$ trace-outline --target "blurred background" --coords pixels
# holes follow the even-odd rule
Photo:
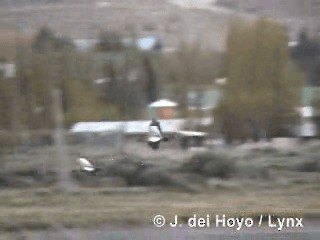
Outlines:
[[[0,0],[0,159],[2,166],[0,170],[0,239],[151,239],[213,239],[271,239],[268,228],[239,233],[223,230],[217,232],[213,229],[199,230],[164,228],[161,236],[151,221],[154,215],[161,214],[171,219],[177,214],[182,222],[195,214],[228,214],[232,217],[245,216],[255,217],[265,213],[283,216],[297,216],[306,218],[308,227],[301,231],[290,229],[276,236],[285,239],[319,239],[320,207],[320,149],[320,0],[314,0],[120,0]],[[147,146],[148,126],[153,118],[158,119],[168,142],[161,142],[159,150],[154,151]],[[99,171],[93,174],[83,171],[78,161],[80,157],[86,157]]]

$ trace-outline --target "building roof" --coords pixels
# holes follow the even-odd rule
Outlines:
[[[179,135],[190,137],[203,137],[208,136],[208,133],[204,132],[196,131],[179,131],[178,134]]]
[[[161,99],[159,100],[158,100],[148,105],[150,107],[175,107],[179,105],[177,103],[167,99]]]
[[[143,134],[148,132],[148,128],[151,120],[139,120],[137,121],[130,121],[124,122],[120,121],[114,122],[82,122],[76,123],[71,127],[70,131],[73,133],[92,133],[111,132],[122,131],[128,134]],[[169,120],[160,120],[161,127],[163,132],[170,133],[174,133],[182,129],[183,125],[184,125],[185,121],[184,119],[171,119]]]

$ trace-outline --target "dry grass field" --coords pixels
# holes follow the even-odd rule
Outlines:
[[[108,225],[115,226],[144,226],[150,224],[153,216],[160,214],[172,219],[176,213],[183,219],[194,214],[203,215],[225,214],[235,217],[246,216],[257,217],[261,214],[273,214],[281,216],[297,216],[309,218],[319,214],[319,187],[301,185],[295,188],[291,187],[259,188],[246,187],[236,188],[219,186],[204,193],[194,194],[161,190],[153,191],[141,188],[118,192],[107,189],[83,189],[70,193],[62,193],[53,189],[14,190],[2,191],[0,215],[1,231],[13,231],[21,229],[35,230],[53,228],[58,225],[69,228],[82,227],[87,228]]]
[[[0,231],[15,231],[19,229],[45,229],[60,226],[69,228],[111,225],[116,226],[144,226],[150,224],[150,220],[156,213],[171,217],[174,212],[182,217],[194,214],[213,214],[222,213],[238,216],[242,215],[257,216],[262,213],[302,216],[308,218],[318,218],[320,213],[320,188],[319,184],[320,174],[319,143],[313,142],[281,149],[270,146],[249,145],[251,147],[237,146],[209,150],[209,159],[199,157],[207,150],[183,151],[167,146],[156,152],[150,150],[142,143],[129,143],[121,154],[104,147],[82,146],[71,146],[67,148],[67,160],[71,163],[73,171],[77,172],[78,166],[75,160],[79,154],[85,155],[97,165],[102,167],[106,170],[95,176],[78,176],[78,186],[68,193],[62,192],[53,184],[35,174],[45,169],[56,172],[54,148],[48,147],[35,149],[9,156],[2,156],[5,166],[2,170],[2,183],[5,175],[10,178],[11,187],[2,187],[0,205]],[[138,175],[133,173],[134,169],[141,161],[144,166]]]

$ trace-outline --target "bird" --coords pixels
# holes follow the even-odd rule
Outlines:
[[[80,164],[80,171],[88,173],[95,175],[96,172],[101,170],[101,169],[94,166],[87,158],[83,157],[80,157],[77,159],[79,164]]]
[[[153,119],[150,125],[149,126],[148,137],[147,141],[149,146],[154,150],[155,150],[159,149],[161,140],[162,141],[168,141],[168,138],[164,137],[163,138],[162,132],[160,127],[159,122],[157,122]]]

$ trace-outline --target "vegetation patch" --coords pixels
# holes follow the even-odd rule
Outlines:
[[[206,176],[207,177],[215,177],[224,179],[227,178],[231,177],[235,170],[235,161],[231,160],[224,156],[215,154],[211,152],[207,152],[203,153],[197,154],[193,156],[185,163],[181,166],[181,170],[185,172],[190,172],[195,173]]]

